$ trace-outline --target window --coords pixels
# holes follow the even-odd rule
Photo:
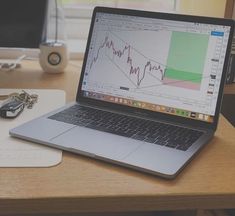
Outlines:
[[[175,10],[176,4],[176,0],[62,0],[62,3],[69,14],[66,14],[70,17],[90,17],[93,8],[98,5],[100,6],[115,7],[120,7],[136,9],[148,10],[163,11],[171,11]],[[83,12],[81,13],[75,13],[77,12]]]
[[[61,0],[64,8],[67,26],[67,35],[69,39],[74,38],[86,39],[88,32],[91,17],[93,8],[96,6],[118,7],[125,8],[139,9],[143,10],[162,11],[169,11],[173,12],[176,8],[176,0]]]

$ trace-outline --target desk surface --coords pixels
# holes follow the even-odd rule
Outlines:
[[[57,166],[49,168],[0,168],[0,215],[34,213],[93,212],[147,211],[158,210],[218,208],[235,208],[235,133],[234,129],[224,117],[220,116],[219,126],[214,138],[179,175],[175,180],[165,180],[160,178],[127,169],[122,167],[111,165],[107,163],[65,152],[63,154],[63,160],[61,164]],[[67,96],[67,101],[72,101],[75,97],[81,66],[79,61],[70,63],[65,73],[55,75],[43,73],[37,62],[28,61],[23,63],[22,69],[8,72],[4,72],[0,71],[0,88],[53,88],[66,90]],[[225,88],[227,93],[235,93],[235,84]]]

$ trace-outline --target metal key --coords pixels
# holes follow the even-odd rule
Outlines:
[[[35,103],[36,103],[38,99],[38,95],[34,94],[31,94],[31,95],[25,91],[23,90],[21,91],[24,92],[20,94],[19,97],[20,100],[25,103],[28,109],[32,109]]]
[[[37,94],[33,94],[31,95],[25,91],[23,89],[21,93],[17,93],[15,92],[8,95],[0,95],[0,100],[5,100],[10,99],[23,102],[28,109],[32,109],[34,104],[37,103],[38,99],[38,95]]]

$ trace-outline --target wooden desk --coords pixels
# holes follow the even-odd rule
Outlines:
[[[214,138],[181,173],[175,180],[166,180],[156,177],[109,164],[73,154],[64,152],[63,155],[63,161],[60,165],[49,168],[0,168],[0,215],[11,215],[31,213],[37,213],[114,212],[122,212],[187,209],[208,209],[235,208],[235,130],[222,115],[221,115],[219,126]],[[36,62],[24,62],[22,69],[9,72],[4,72],[0,71],[0,88],[54,88],[66,90],[67,96],[67,101],[74,100],[78,82],[81,62],[73,62],[67,69],[66,73],[62,74],[54,75],[43,73]],[[235,92],[235,86],[228,87],[231,92]]]

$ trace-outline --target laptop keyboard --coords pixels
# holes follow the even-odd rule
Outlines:
[[[67,123],[85,127],[118,135],[159,145],[166,146],[170,148],[174,148],[179,150],[186,151],[203,133],[203,132],[191,129],[154,121],[142,119],[111,112],[100,110],[94,109],[89,107],[85,107],[77,105],[71,107],[53,115],[47,118],[54,120],[61,121]]]

